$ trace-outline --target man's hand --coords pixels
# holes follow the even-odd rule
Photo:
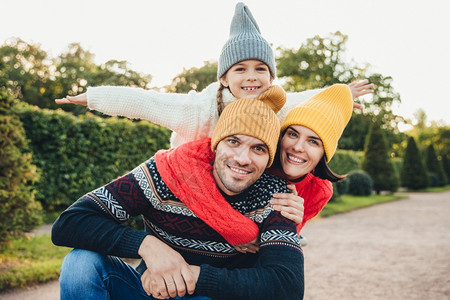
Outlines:
[[[55,103],[60,104],[73,104],[78,105],[87,106],[87,94],[85,93],[83,93],[76,96],[66,96],[65,98],[59,99],[55,99]]]
[[[277,193],[273,195],[273,199],[269,200],[274,210],[279,211],[285,217],[291,220],[297,224],[299,224],[302,222],[304,213],[304,199],[299,196],[298,195],[296,188],[294,184],[290,184],[286,186],[293,192],[291,193]]]
[[[196,281],[193,274],[185,260],[180,254],[164,243],[155,237],[148,235],[143,241],[137,253],[142,257],[146,264],[148,270],[141,277],[142,286],[146,292],[156,298],[161,299],[178,296],[182,297],[187,293],[194,294]]]

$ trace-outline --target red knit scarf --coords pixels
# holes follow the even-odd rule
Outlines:
[[[235,245],[247,243],[255,239],[259,235],[259,230],[256,224],[251,220],[232,208],[220,192],[212,174],[215,155],[211,150],[211,138],[190,142],[169,150],[160,150],[155,155],[155,160],[157,168],[164,182],[174,195],[179,199],[202,220],[216,231],[227,240],[230,244]]]

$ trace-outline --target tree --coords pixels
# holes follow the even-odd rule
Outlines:
[[[1,88],[0,91],[0,217],[2,221],[0,227],[0,244],[4,244],[12,238],[18,236],[33,229],[40,224],[41,220],[40,212],[41,208],[40,204],[34,200],[34,193],[32,189],[32,185],[37,179],[36,167],[32,163],[32,154],[27,152],[27,142],[25,132],[19,119],[13,112],[16,101],[7,93],[5,88]]]
[[[377,120],[375,119],[369,131],[365,146],[364,154],[362,162],[362,169],[369,174],[373,181],[373,187],[378,195],[383,189],[394,193],[398,188],[399,184],[399,180],[394,168],[391,158],[388,154],[388,150],[383,132]]]
[[[18,38],[13,38],[6,41],[0,48],[0,55],[3,63],[1,67],[0,74],[7,81],[8,91],[13,97],[20,100],[27,99],[27,102],[33,105],[42,105],[42,99],[48,96],[48,87],[50,83],[50,69],[51,61],[45,51],[40,48],[40,45],[31,45]]]
[[[450,179],[450,169],[449,158],[450,154],[445,154],[443,155],[442,156],[442,165],[443,167],[448,180]]]
[[[77,114],[87,112],[86,108],[79,106],[60,106],[54,103],[53,99],[85,92],[87,86],[110,85],[131,86],[145,88],[151,81],[151,75],[141,74],[130,69],[128,62],[124,61],[111,60],[99,66],[94,62],[95,54],[85,50],[77,43],[70,44],[66,50],[56,58],[51,58],[39,45],[29,44],[17,38],[8,40],[5,44],[0,47],[0,56],[2,60],[0,67],[0,77],[5,78],[9,93],[20,100],[42,108],[49,108],[53,109],[60,108]]]
[[[168,91],[172,92],[181,93],[186,93],[193,90],[201,91],[210,84],[217,80],[217,69],[218,67],[217,62],[205,62],[203,66],[199,68],[193,67],[189,69],[184,69],[182,73],[178,75],[173,79],[171,84],[168,88]]]
[[[407,147],[405,153],[403,164],[401,171],[401,180],[402,186],[411,189],[416,190],[426,188],[428,184],[427,172],[418,148],[416,143],[413,137],[410,137],[408,141]]]
[[[426,150],[425,157],[426,166],[429,172],[434,175],[437,176],[438,182],[437,181],[437,186],[445,186],[447,183],[447,177],[445,173],[441,162],[438,158],[435,151],[434,147],[431,143],[427,148]]]
[[[82,48],[79,43],[71,43],[65,51],[58,56],[54,61],[55,70],[54,75],[54,90],[52,99],[62,97],[66,95],[75,95],[86,91],[87,86],[111,85],[114,86],[127,86],[145,88],[150,83],[151,79],[150,75],[141,74],[130,69],[128,61],[123,61],[111,60],[102,65],[97,65],[94,60],[96,55]],[[70,111],[76,114],[85,114],[86,108],[78,106],[62,106],[63,110]],[[51,101],[49,108],[53,108],[62,107],[55,104]]]
[[[337,83],[348,83],[361,78],[366,78],[376,86],[373,96],[361,99],[365,114],[359,117],[355,116],[347,126],[341,139],[340,148],[350,150],[363,150],[367,130],[375,117],[381,125],[389,142],[389,145],[400,144],[406,137],[399,132],[398,123],[403,122],[403,118],[394,114],[391,108],[393,104],[401,102],[400,96],[394,89],[392,85],[393,79],[389,76],[385,76],[376,73],[370,74],[368,64],[361,66],[353,62],[344,62],[345,47],[348,37],[337,31],[324,38],[317,36],[306,40],[298,50],[278,48],[280,54],[277,60],[278,77],[285,83],[282,87],[291,92],[324,87]],[[396,155],[400,154],[396,150]]]

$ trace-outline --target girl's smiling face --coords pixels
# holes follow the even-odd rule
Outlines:
[[[324,155],[324,148],[323,143],[319,136],[313,131],[305,126],[295,125],[291,125],[286,130],[281,140],[280,147],[280,162],[282,169],[282,171],[288,180],[295,180],[304,176],[315,168]]]
[[[232,66],[220,80],[223,86],[228,87],[233,95],[238,99],[243,98],[255,98],[265,91],[271,86],[273,80],[268,66],[264,63],[258,60],[244,60]]]

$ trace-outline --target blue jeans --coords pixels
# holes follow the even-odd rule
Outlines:
[[[140,279],[140,274],[132,267],[119,258],[112,256],[106,256],[90,251],[78,249],[74,249],[65,257],[61,268],[60,283],[60,300],[73,299],[131,299],[136,300],[143,299],[147,300],[156,298],[148,296],[142,287]],[[197,296],[186,296],[184,297],[177,297],[172,299],[184,299],[207,300],[212,298]]]

